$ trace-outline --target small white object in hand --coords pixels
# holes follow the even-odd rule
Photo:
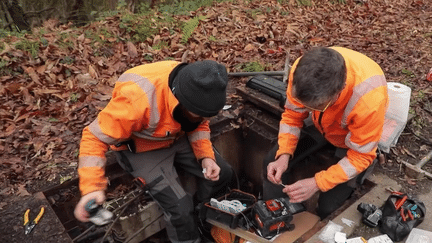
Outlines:
[[[206,168],[203,168],[203,169],[202,173],[205,174],[206,174]]]

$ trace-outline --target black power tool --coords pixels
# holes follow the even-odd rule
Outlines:
[[[373,228],[374,227],[378,226],[379,223],[382,217],[382,212],[379,208],[372,204],[362,203],[360,203],[357,208],[357,209],[361,214],[362,212],[362,222],[368,226]]]
[[[263,237],[268,238],[272,237],[276,235],[285,231],[289,231],[294,229],[294,225],[289,223],[293,220],[293,214],[303,211],[305,211],[305,207],[299,203],[290,203],[288,198],[279,198],[265,201],[259,200],[254,206],[253,216],[255,225]]]

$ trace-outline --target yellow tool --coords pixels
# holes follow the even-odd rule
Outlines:
[[[24,215],[24,220],[25,234],[29,234],[39,221],[43,215],[44,213],[45,208],[43,207],[41,207],[40,211],[36,218],[32,221],[29,224],[29,217],[30,209],[27,209]]]

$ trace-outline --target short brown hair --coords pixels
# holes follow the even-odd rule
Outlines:
[[[295,69],[293,77],[293,94],[296,99],[309,106],[314,107],[321,105],[341,92],[345,85],[346,77],[346,68],[345,61],[341,54],[331,48],[323,47],[317,47],[308,52],[301,57],[296,68]]]

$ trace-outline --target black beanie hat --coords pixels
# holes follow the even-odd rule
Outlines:
[[[217,115],[226,103],[226,89],[228,78],[226,68],[222,65],[210,60],[205,60],[188,64],[181,68],[173,80],[172,91],[181,104],[189,111],[194,113],[202,117],[211,117]]]

